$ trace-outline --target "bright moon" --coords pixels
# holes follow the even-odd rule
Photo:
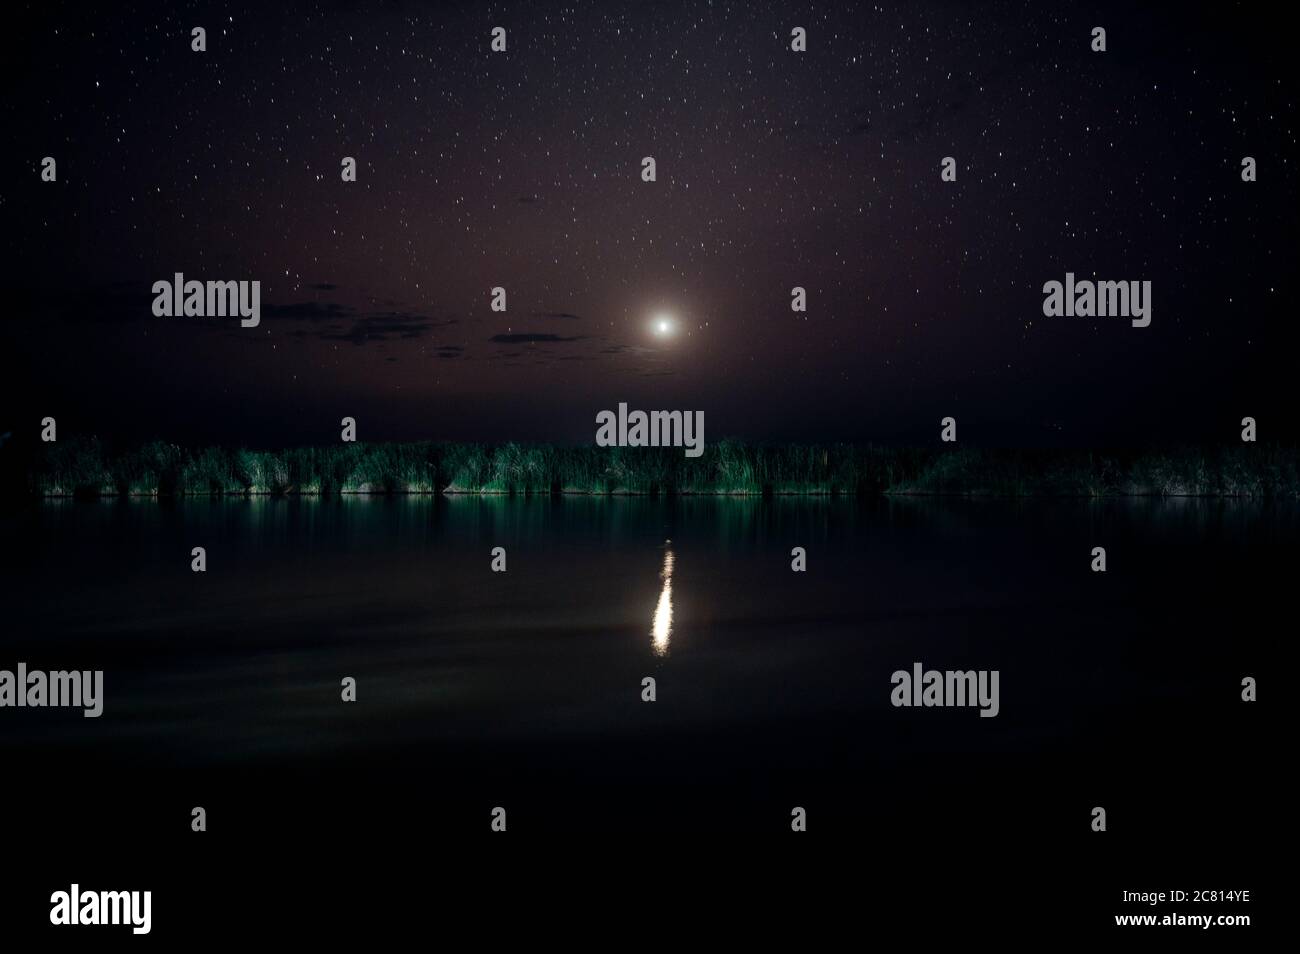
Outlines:
[[[675,330],[675,322],[671,315],[665,314],[661,314],[655,317],[652,325],[654,334],[658,337],[663,338],[671,336]]]

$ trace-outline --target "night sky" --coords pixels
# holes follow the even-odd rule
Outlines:
[[[1243,415],[1259,419],[1261,440],[1294,439],[1296,97],[1290,40],[1259,6],[1226,4],[1133,12],[1129,3],[1050,10],[1051,4],[553,3],[512,4],[102,4],[96,11],[40,2],[8,14],[0,208],[8,298],[0,341],[9,391],[0,430],[34,436],[47,413],[67,435],[279,446],[337,441],[341,416],[357,417],[360,439],[594,440],[596,412],[627,400],[633,407],[704,410],[707,437],[936,443],[941,416],[957,416],[962,442],[1016,446],[1236,441]],[[243,330],[236,319],[153,316],[151,284],[178,271],[193,279],[262,281],[262,325]],[[1152,326],[1110,318],[1043,318],[1043,284],[1066,275],[1153,282]],[[678,322],[671,340],[651,333],[660,312]],[[1258,182],[1241,182],[1241,157],[1257,158]],[[791,287],[807,288],[808,312],[791,312]],[[491,287],[507,288],[508,312],[489,309]],[[340,181],[342,157],[357,158],[358,182]],[[507,29],[507,52],[489,51],[493,26]],[[808,52],[790,51],[793,27],[807,28]],[[56,157],[58,181],[41,182],[42,157]],[[1092,27],[1107,28],[1107,52],[1090,50]],[[940,181],[942,157],[957,159],[957,182]],[[642,182],[641,157],[656,158],[658,181]],[[191,51],[193,26],[207,29],[207,52]]]

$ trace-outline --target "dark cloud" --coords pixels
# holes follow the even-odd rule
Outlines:
[[[301,302],[285,305],[265,305],[262,310],[262,317],[284,321],[303,322],[316,327],[291,331],[290,335],[297,338],[311,337],[324,341],[340,341],[359,346],[372,342],[420,339],[435,329],[458,324],[457,318],[436,320],[422,314],[399,311],[381,311],[362,314],[352,307],[322,302]],[[352,325],[344,330],[347,321]]]
[[[500,334],[492,337],[488,341],[501,344],[539,344],[564,343],[584,340],[586,336],[573,336],[569,337],[552,334]]]
[[[353,308],[332,303],[312,302],[303,302],[285,305],[266,304],[261,307],[262,319],[282,319],[298,321],[321,322],[334,321],[355,316],[356,312]]]
[[[533,312],[531,316],[541,318],[559,319],[572,320],[585,320],[579,315],[567,312]]]
[[[313,290],[330,291],[337,290],[338,286],[336,284],[328,283],[317,283],[307,286]]]
[[[344,333],[326,332],[317,336],[322,340],[345,341],[357,346],[372,342],[392,340],[410,340],[420,338],[436,328],[451,325],[454,321],[437,322],[421,315],[388,312],[357,319],[350,330]]]

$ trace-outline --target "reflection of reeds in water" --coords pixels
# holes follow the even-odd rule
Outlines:
[[[31,474],[30,487],[42,495],[146,495],[401,493],[549,494],[818,494],[857,495],[873,493],[1107,496],[1300,496],[1300,451],[1266,445],[1111,454],[1065,451],[887,448],[864,445],[756,445],[726,440],[707,446],[700,458],[687,458],[680,448],[613,448],[507,444],[498,446],[450,443],[355,444],[270,451],[210,447],[194,450],[160,442],[113,454],[94,438],[43,444]]]

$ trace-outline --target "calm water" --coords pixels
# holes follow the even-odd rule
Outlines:
[[[816,824],[867,836],[885,826],[1012,831],[1022,838],[1065,837],[1094,804],[1118,805],[1125,820],[1171,836],[1213,801],[1230,816],[1223,839],[1253,836],[1249,799],[1209,766],[1263,765],[1256,710],[1239,702],[1240,677],[1268,671],[1286,631],[1299,522],[1295,507],[1221,501],[656,500],[348,497],[344,499],[56,502],[5,519],[14,557],[0,668],[105,669],[105,713],[96,721],[69,710],[0,710],[0,737],[9,770],[47,784],[10,791],[9,806],[39,821],[67,812],[90,777],[124,823],[159,838],[187,826],[191,804],[243,830],[272,832],[307,811],[360,834],[400,830],[415,813],[434,813],[450,832],[485,829],[491,806],[507,806],[511,829],[788,829],[791,806],[805,806]],[[918,661],[933,669],[999,669],[1000,716],[982,720],[973,709],[898,709],[890,706],[890,674]],[[1090,572],[1090,549],[1107,547],[1108,573]],[[208,572],[190,572],[191,547],[207,548]],[[791,547],[807,548],[808,572],[791,572]],[[342,677],[357,679],[357,703],[340,702]],[[489,571],[494,546],[507,549],[507,573]],[[658,702],[641,702],[641,680],[656,678]]]

